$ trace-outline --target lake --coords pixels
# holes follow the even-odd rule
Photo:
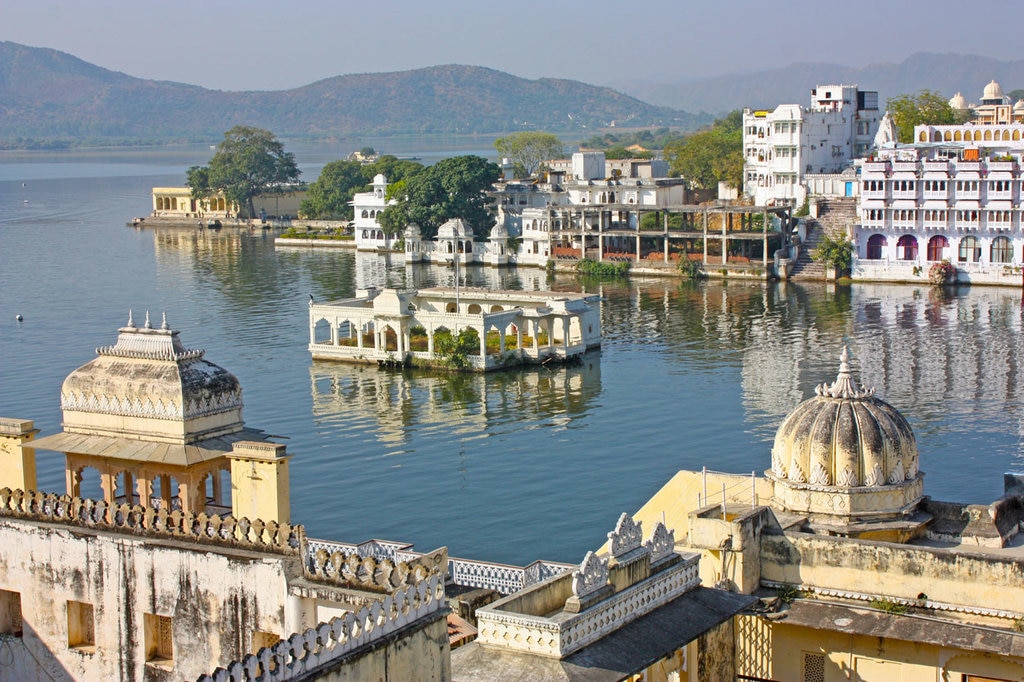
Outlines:
[[[974,287],[939,293],[927,287],[860,285],[845,289],[813,284],[550,278],[543,270],[467,268],[465,283],[476,286],[601,292],[604,345],[577,367],[527,369],[485,376],[427,374],[312,362],[308,354],[307,297],[323,300],[354,295],[355,287],[451,284],[452,271],[428,266],[407,267],[396,258],[347,251],[276,248],[270,235],[126,228],[126,221],[150,212],[150,187],[182,184],[186,167],[209,160],[207,147],[173,149],[1,154],[0,163],[0,416],[33,419],[44,436],[60,430],[59,390],[65,375],[94,357],[94,347],[113,343],[131,308],[139,322],[148,310],[157,325],[163,311],[188,347],[207,349],[206,358],[238,375],[244,391],[246,423],[286,438],[291,460],[292,517],[316,537],[354,542],[375,538],[412,542],[423,552],[445,544],[455,556],[522,564],[538,559],[575,562],[602,543],[621,512],[635,510],[680,468],[746,473],[768,469],[774,431],[789,411],[835,375],[842,346],[848,343],[856,376],[903,412],[916,432],[927,494],[939,499],[987,503],[1002,493],[1002,472],[1022,469],[1024,442],[1021,290]],[[39,452],[39,487],[63,492],[63,456]],[[321,150],[297,155],[308,180],[335,154]],[[437,148],[410,144],[394,154],[431,159]],[[473,140],[464,149],[486,154],[490,143]]]

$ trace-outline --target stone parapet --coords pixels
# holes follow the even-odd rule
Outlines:
[[[700,584],[697,556],[691,556],[612,596],[578,613],[572,614],[561,612],[552,616],[545,616],[514,612],[507,608],[518,595],[500,600],[477,611],[479,630],[478,642],[484,644],[559,658],[567,656],[583,648],[632,621],[666,604]]]
[[[84,527],[105,531],[170,540],[185,540],[224,547],[298,555],[304,540],[304,526],[225,516],[190,513],[125,504],[111,505],[104,501],[33,491],[26,491],[3,488],[0,492],[0,517],[19,518]]]
[[[303,563],[307,578],[374,592],[385,593],[406,586],[417,585],[435,575],[447,576],[447,548],[439,549],[410,561],[394,561],[388,558],[380,559],[370,556],[360,556],[354,553],[348,554],[338,551],[330,552],[322,546]]]
[[[0,436],[13,437],[26,437],[32,435],[37,431],[34,427],[34,422],[31,420],[24,420],[9,418],[0,418]]]
[[[360,648],[377,642],[421,619],[431,616],[441,617],[446,606],[443,573],[435,572],[415,584],[397,589],[374,603],[296,634],[278,643],[198,678],[198,682],[222,682],[239,681],[284,682],[289,680],[308,679],[309,672],[343,658]]]

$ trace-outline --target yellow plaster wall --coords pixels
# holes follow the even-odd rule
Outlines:
[[[913,599],[923,592],[930,601],[1003,610],[1024,614],[1024,562],[1015,558],[974,551],[954,551],[894,544],[830,538],[791,533],[784,536],[762,536],[761,578],[771,581],[877,595]]]
[[[652,531],[658,522],[663,521],[669,530],[674,530],[677,541],[681,541],[689,526],[689,514],[698,508],[698,496],[703,494],[702,472],[681,470],[674,476],[632,516],[635,521],[642,521],[645,537]],[[724,474],[707,472],[707,490],[710,504],[721,503],[721,493],[723,482],[726,487],[726,497],[727,509],[730,502],[749,505],[751,501],[751,479],[750,475]],[[767,504],[773,494],[772,482],[758,475],[755,479],[757,504]],[[607,542],[598,553],[606,554],[608,550]]]
[[[1,419],[0,424],[0,488],[35,490],[37,486],[35,452],[33,448],[24,446],[34,438],[36,432],[30,420]]]
[[[820,630],[787,624],[784,620],[774,623],[755,616],[739,615],[737,619],[737,674],[779,680],[804,680],[804,653],[823,654],[825,658],[824,682],[848,682],[852,679],[862,682],[961,682],[961,674],[973,674],[1001,680],[1024,680],[1024,658],[969,653],[956,648],[827,630]]]
[[[261,519],[267,521],[272,520],[282,523],[290,523],[290,487],[288,462],[286,458],[267,460],[230,455],[231,460],[232,502],[232,515],[238,518]]]

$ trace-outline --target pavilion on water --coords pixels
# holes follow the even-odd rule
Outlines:
[[[373,288],[357,291],[356,298],[324,303],[309,302],[310,353],[314,359],[401,365],[444,363],[443,352],[436,342],[443,336],[452,335],[470,339],[474,346],[466,353],[464,370],[485,371],[515,365],[573,360],[601,343],[600,296],[580,293],[508,291],[452,288],[428,288],[412,291]]]

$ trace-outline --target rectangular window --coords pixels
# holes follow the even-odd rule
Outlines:
[[[68,646],[72,648],[90,648],[95,646],[94,608],[92,604],[68,600],[67,605],[68,637]]]
[[[20,593],[6,590],[0,590],[0,634],[10,635],[20,638],[23,632],[22,619],[21,602]]]
[[[160,663],[169,663],[173,661],[173,642],[171,622],[171,618],[152,614],[144,614],[145,655],[147,662]]]

